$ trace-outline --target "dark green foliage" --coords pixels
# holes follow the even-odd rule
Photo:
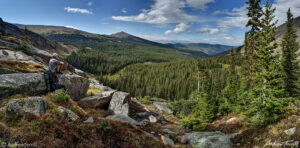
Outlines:
[[[180,118],[186,117],[187,116],[193,114],[195,106],[197,105],[197,100],[180,100],[172,102],[171,102],[169,107],[173,112],[174,115]]]
[[[283,55],[282,60],[282,64],[284,71],[284,77],[285,91],[292,97],[298,97],[300,96],[299,77],[299,72],[300,68],[299,66],[299,62],[296,58],[300,55],[297,52],[299,48],[299,44],[296,40],[297,37],[295,28],[294,30],[293,28],[294,22],[294,19],[290,9],[289,9],[287,13],[286,31],[281,45],[282,47]]]
[[[31,50],[29,49],[28,45],[29,41],[28,36],[28,31],[25,27],[24,33],[24,37],[21,42],[16,49],[16,50],[21,51],[26,54],[32,56],[33,54]]]
[[[192,93],[198,88],[197,72],[198,62],[203,68],[208,69],[204,72],[206,76],[201,78],[200,83],[204,90],[208,94],[213,97],[222,96],[221,92],[224,88],[226,84],[226,76],[228,72],[223,66],[220,62],[229,63],[228,56],[221,56],[221,57],[193,60],[187,60],[175,62],[163,63],[150,63],[130,65],[115,75],[110,77],[99,77],[99,80],[105,84],[114,88],[128,92],[137,97],[141,96],[142,97],[146,96],[157,97],[174,100],[184,99],[186,100],[190,98]]]
[[[109,125],[111,124],[106,121],[102,121],[104,122],[99,122],[97,126],[96,127],[97,130],[105,132],[108,132],[113,130],[111,125]]]
[[[133,44],[130,42],[125,42],[120,39],[107,36],[99,36],[90,37],[78,34],[54,34],[45,36],[49,39],[55,41],[63,42],[68,44],[72,44],[83,49],[77,53],[73,53],[65,59],[69,62],[69,63],[76,67],[88,72],[95,74],[104,75],[109,74],[113,74],[117,72],[126,66],[137,63],[152,62],[165,62],[194,57],[191,53],[184,52],[170,47],[166,47],[162,44],[155,44],[152,42],[145,44]]]
[[[262,9],[260,5],[261,0],[248,0],[247,5],[248,3],[248,8],[247,6],[248,12],[248,17],[250,18],[246,26],[247,27],[251,27],[251,31],[246,32],[245,37],[245,59],[243,66],[243,80],[244,78],[242,89],[248,90],[248,89],[252,88],[253,84],[253,75],[254,71],[253,69],[253,65],[255,62],[254,54],[257,50],[259,46],[258,39],[257,41],[258,35],[258,34],[261,28],[261,24],[260,19],[263,14],[262,13]]]
[[[71,99],[69,95],[67,94],[65,90],[61,90],[57,92],[53,95],[51,97],[61,102],[67,102]]]
[[[285,99],[282,71],[281,66],[279,60],[279,55],[274,53],[274,51],[277,47],[277,43],[274,43],[275,39],[275,34],[276,28],[275,26],[277,21],[274,21],[274,15],[275,9],[273,9],[271,4],[267,1],[265,8],[264,14],[264,18],[262,20],[262,29],[260,33],[259,48],[255,55],[256,57],[256,61],[254,66],[255,70],[254,81],[255,79],[255,86],[248,95],[248,97],[251,101],[248,109],[248,116],[253,126],[265,126],[269,124],[277,121],[284,116],[284,112],[282,110],[287,104],[287,99]]]

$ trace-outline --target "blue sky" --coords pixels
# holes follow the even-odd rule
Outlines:
[[[0,16],[5,21],[13,23],[41,25],[49,25],[73,27],[82,30],[94,33],[103,34],[111,34],[122,31],[151,40],[164,43],[171,42],[197,42],[217,44],[235,45],[239,45],[243,44],[244,36],[244,32],[248,29],[244,27],[247,20],[246,14],[247,10],[245,4],[246,0],[0,0]],[[277,9],[276,14],[279,24],[285,22],[285,13],[290,7],[295,16],[300,16],[300,0],[270,0]]]

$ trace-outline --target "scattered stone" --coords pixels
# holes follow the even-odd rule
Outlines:
[[[165,121],[160,122],[164,125],[166,125],[168,123]]]
[[[150,124],[150,121],[147,119],[145,119],[141,121],[140,124],[142,126],[146,126]]]
[[[80,76],[87,78],[88,78],[87,74],[81,70],[75,68],[75,73]]]
[[[215,148],[213,147],[220,148],[231,148],[232,146],[232,144],[230,140],[231,135],[225,135],[224,133],[218,132],[193,132],[195,133],[190,133],[184,134],[187,136],[187,140],[189,145],[194,147],[209,148]]]
[[[162,135],[161,138],[162,141],[165,146],[167,146],[174,147],[175,145],[172,139],[171,139],[167,137]]]
[[[74,75],[75,74],[71,75],[58,75],[59,83],[60,85],[64,85],[66,88],[67,92],[74,101],[78,101],[82,98],[86,96],[87,91],[89,87],[89,83],[88,79],[85,78],[78,75]]]
[[[159,139],[152,134],[151,134],[147,132],[143,131],[144,133],[145,134],[149,137],[153,138],[155,141],[159,142]]]
[[[96,95],[88,97],[81,99],[78,103],[79,106],[85,108],[105,108],[107,109],[112,98],[113,92],[109,93],[105,92],[105,93],[96,94]]]
[[[146,118],[149,117],[150,113],[146,112],[139,112],[141,113],[136,113],[136,115],[142,118]]]
[[[77,115],[73,112],[72,111],[61,106],[59,106],[58,109],[61,114],[65,120],[69,121],[70,122],[75,121],[80,118],[79,117],[78,115]]]
[[[179,142],[182,144],[186,144],[188,139],[187,140],[187,136],[185,135],[181,136],[179,136]]]
[[[243,119],[240,118],[235,117],[228,119],[226,122],[226,124],[235,124],[241,121]]]
[[[131,118],[125,115],[119,114],[115,115],[113,115],[106,117],[106,119],[118,121],[130,123],[132,125],[136,128],[139,124],[138,122]]]
[[[109,105],[109,109],[113,111],[114,113],[115,114],[119,114],[128,116],[129,114],[129,108],[130,98],[131,98],[129,93],[127,93],[118,91],[114,93],[111,100]]]
[[[157,111],[164,113],[168,113],[172,114],[173,113],[170,109],[166,107],[167,105],[167,103],[165,102],[153,102],[153,104],[157,109]]]
[[[296,123],[299,124],[300,124],[300,119],[298,119]]]
[[[85,123],[94,123],[94,121],[93,117],[89,117],[86,121],[83,122]]]
[[[295,134],[296,130],[296,127],[292,128],[289,129],[284,131],[286,134],[290,136]]]
[[[178,135],[176,133],[168,129],[163,129],[162,131],[166,134],[173,138],[174,138]]]
[[[152,115],[151,116],[150,114],[149,119],[151,123],[155,123],[158,122],[157,118]]]
[[[8,118],[15,118],[24,116],[26,114],[32,114],[37,116],[41,116],[45,113],[48,106],[48,103],[44,98],[40,97],[28,97],[30,98],[17,99],[13,99],[8,102],[6,109],[6,114]]]

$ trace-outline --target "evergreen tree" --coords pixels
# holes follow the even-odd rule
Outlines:
[[[237,76],[235,62],[235,56],[234,51],[235,50],[231,49],[230,54],[230,59],[229,72],[229,76],[227,78],[227,85],[226,96],[228,99],[229,103],[236,103],[237,93]]]
[[[245,33],[245,57],[246,59],[243,67],[244,79],[244,89],[248,90],[248,89],[252,88],[253,84],[253,75],[254,71],[253,69],[253,65],[255,62],[254,55],[257,50],[259,45],[257,40],[258,34],[261,28],[261,24],[260,19],[262,15],[262,9],[260,5],[261,0],[247,0],[249,1],[245,3],[248,4],[248,8],[247,6],[248,11],[247,16],[250,18],[247,24],[246,23],[246,27],[251,27],[251,30]]]
[[[275,40],[275,34],[276,28],[275,26],[278,21],[274,21],[274,17],[275,7],[274,10],[268,0],[267,0],[265,5],[264,18],[262,18],[262,29],[260,33],[259,39],[259,49],[255,55],[256,61],[254,67],[256,72],[254,78],[255,82],[255,86],[250,95],[251,103],[248,112],[252,119],[252,125],[257,126],[264,126],[271,123],[275,122],[283,116],[282,110],[287,102],[283,99],[284,95],[284,90],[282,70],[281,65],[279,59],[279,55],[274,53],[274,51],[277,47]]]
[[[297,52],[299,48],[299,44],[296,40],[297,37],[295,28],[294,30],[293,28],[294,22],[293,13],[292,15],[290,8],[287,13],[286,31],[281,45],[282,47],[283,54],[282,59],[282,64],[284,71],[284,75],[285,89],[289,96],[292,97],[299,97],[300,90],[298,82],[299,76],[299,62],[297,59],[298,55]]]

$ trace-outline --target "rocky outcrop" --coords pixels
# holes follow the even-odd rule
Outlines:
[[[78,103],[79,106],[85,108],[98,108],[107,109],[112,98],[112,96],[114,92],[115,91],[109,91],[111,92],[106,92],[94,95],[94,96],[87,97],[80,100]]]
[[[177,134],[174,132],[168,129],[163,129],[162,131],[170,137],[175,138],[176,138]]]
[[[5,50],[0,50],[0,60],[18,61],[25,61],[36,62],[36,61],[33,57],[29,56],[24,53],[19,51]]]
[[[93,117],[89,117],[86,121],[83,122],[86,123],[90,123],[90,124],[94,123],[94,121]]]
[[[167,105],[167,103],[165,102],[153,102],[153,104],[157,109],[157,111],[164,113],[171,113],[169,114],[173,113],[170,109],[166,107]]]
[[[230,140],[231,135],[225,135],[224,133],[218,132],[197,132],[193,133],[190,133],[186,134],[188,143],[190,146],[202,148],[231,148],[232,146],[232,144]]]
[[[165,146],[174,147],[175,145],[173,140],[166,136],[163,136],[162,134],[161,139],[162,141]]]
[[[44,98],[40,97],[28,97],[30,98],[16,99],[10,100],[6,108],[6,114],[8,118],[15,118],[23,116],[26,114],[32,114],[37,116],[41,116],[45,113],[48,106],[48,104],[46,100]]]
[[[114,90],[106,86],[103,86],[103,84],[101,84],[96,80],[91,79],[89,80],[90,82],[90,86],[93,87],[97,88],[104,91],[114,91]]]
[[[75,120],[79,119],[79,116],[77,115],[73,112],[72,111],[61,106],[59,106],[58,109],[60,113],[64,119],[70,122],[77,121]]]
[[[87,74],[81,70],[74,68],[76,69],[74,69],[76,74],[83,77],[88,78]]]
[[[43,74],[31,73],[17,73],[13,74],[6,74],[0,75],[0,98],[5,98],[12,95],[17,94],[25,94],[31,96],[43,95],[46,91],[46,86]],[[74,100],[78,100],[86,95],[87,90],[89,86],[89,81],[85,78],[81,77],[77,75],[62,75],[57,77],[59,77],[59,83],[66,86],[67,92],[71,97]]]
[[[19,73],[17,71],[5,68],[1,68],[0,66],[0,75],[3,74],[8,74],[15,73]]]
[[[133,119],[125,115],[119,115],[121,114],[117,115],[112,115],[105,118],[107,119],[117,121],[125,122],[129,123],[135,127],[139,125],[139,123]]]
[[[114,93],[112,97],[112,101],[111,99],[109,106],[109,109],[113,111],[114,114],[119,114],[127,116],[129,115],[129,108],[130,98],[131,98],[129,93],[127,93],[118,91]]]
[[[46,90],[46,86],[43,75],[42,74],[32,73],[18,73],[14,74],[8,74],[0,75],[0,98],[5,98],[12,95],[17,94],[25,94],[30,96],[34,96],[44,94]]]
[[[59,84],[65,86],[67,90],[67,92],[74,101],[78,101],[82,98],[86,96],[87,91],[89,87],[89,83],[88,79],[82,77],[77,75],[58,75],[59,80]]]

